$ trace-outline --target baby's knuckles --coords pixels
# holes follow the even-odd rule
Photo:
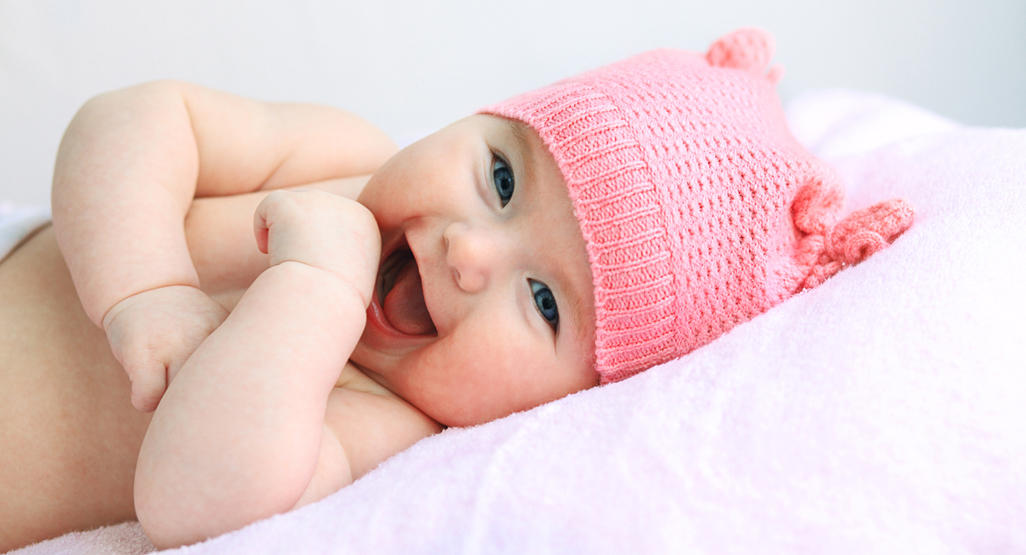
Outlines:
[[[331,272],[351,286],[359,293],[365,304],[369,301],[375,278],[380,251],[380,236],[376,221],[368,209],[354,200],[322,191],[304,190],[300,191],[276,191],[267,196],[256,211],[267,231],[267,248],[271,266],[287,261],[296,261]]]

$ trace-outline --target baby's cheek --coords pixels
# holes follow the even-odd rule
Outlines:
[[[463,335],[453,351],[454,373],[460,376],[461,385],[469,395],[490,403],[498,403],[507,401],[521,392],[526,377],[524,369],[534,366],[534,357],[530,347],[508,332],[504,333],[500,330],[490,331],[482,327],[470,327],[467,334]]]
[[[509,385],[508,377],[511,373],[510,359],[515,357],[515,351],[501,341],[495,341],[493,337],[485,336],[462,342],[458,347],[458,353],[452,358],[460,368],[459,372],[466,385],[471,386],[481,393],[492,388]]]
[[[547,343],[521,322],[504,320],[501,315],[484,316],[483,312],[472,314],[446,336],[422,351],[404,376],[404,389],[417,399],[409,399],[435,419],[448,425],[467,425],[487,422],[537,405],[563,395],[552,393],[560,388],[552,379],[559,374],[552,371],[552,362],[555,358],[551,341]]]

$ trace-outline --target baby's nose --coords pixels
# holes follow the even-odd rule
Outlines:
[[[503,266],[509,255],[494,231],[472,227],[462,222],[453,222],[446,227],[442,235],[446,256],[446,261],[452,271],[457,285],[466,292],[475,293],[484,289],[494,274]]]

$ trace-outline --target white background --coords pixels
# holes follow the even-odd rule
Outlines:
[[[345,108],[367,117],[403,145],[481,106],[568,75],[657,46],[704,50],[713,39],[738,26],[758,25],[773,32],[778,42],[775,60],[786,68],[780,90],[785,99],[808,88],[841,87],[873,90],[901,98],[969,124],[1026,127],[1026,3],[1022,0],[913,0],[773,1],[757,0],[680,1],[526,0],[501,2],[303,1],[140,1],[136,0],[58,1],[0,0],[0,200],[47,204],[53,158],[64,127],[82,101],[99,92],[150,79],[173,77],[264,99],[316,101]]]

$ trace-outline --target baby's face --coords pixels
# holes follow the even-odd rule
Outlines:
[[[593,368],[594,310],[591,275],[585,245],[558,167],[536,134],[527,126],[494,116],[476,115],[460,121],[402,150],[374,174],[358,199],[375,214],[382,236],[382,258],[365,331],[351,359],[373,378],[442,424],[460,426],[485,422],[559,398],[599,383]]]

